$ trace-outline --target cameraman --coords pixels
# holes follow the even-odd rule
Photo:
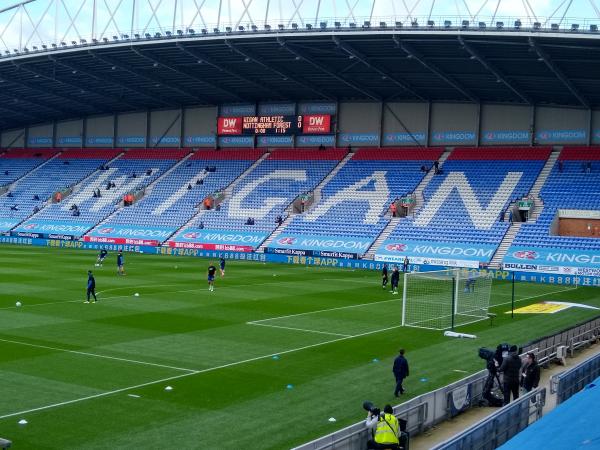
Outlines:
[[[384,412],[382,415],[377,407],[369,410],[365,425],[374,432],[374,439],[368,441],[367,446],[368,449],[384,449],[397,450],[401,449],[399,442],[399,424],[397,419],[393,414],[393,408],[389,404],[384,407]]]
[[[521,359],[517,353],[518,351],[517,346],[513,345],[510,349],[508,355],[504,357],[502,363],[499,368],[498,371],[502,373],[503,377],[503,389],[504,399],[503,406],[506,406],[510,401],[511,392],[514,400],[518,399],[519,395],[520,376],[521,368]]]

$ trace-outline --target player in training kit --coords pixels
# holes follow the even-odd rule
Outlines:
[[[208,278],[209,291],[214,291],[214,282],[216,270],[217,270],[215,266],[211,263],[208,268]]]
[[[219,262],[221,277],[224,277],[225,273],[225,266],[226,262],[224,258],[221,257],[219,261]]]
[[[102,267],[104,261],[107,256],[108,252],[106,249],[102,248],[99,254],[97,259],[96,266],[98,266]]]
[[[92,273],[92,271],[88,271],[87,292],[87,300],[83,303],[90,303],[90,296],[92,295],[94,299],[93,303],[95,303],[97,300],[95,292],[95,279]]]
[[[387,264],[384,264],[382,271],[382,288],[385,289],[387,285],[388,281],[388,269]]]
[[[398,294],[398,287],[400,274],[398,268],[399,267],[394,267],[391,278],[391,288],[392,288],[390,292],[395,295]]]
[[[117,262],[118,270],[117,274],[120,275],[125,275],[124,266],[124,258],[122,252],[123,251],[119,251],[117,257]]]

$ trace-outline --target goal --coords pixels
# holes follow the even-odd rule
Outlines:
[[[460,269],[447,269],[447,270],[418,273],[405,273],[403,291],[402,325],[407,326],[441,330],[451,329],[488,318],[492,279],[488,273],[469,271],[464,271]]]

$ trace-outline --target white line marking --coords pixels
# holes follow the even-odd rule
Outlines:
[[[352,336],[345,334],[328,332],[313,330],[300,328],[290,327],[274,325],[258,323],[254,322],[246,322],[246,324],[267,327],[283,329],[290,330],[321,334],[337,336],[350,337]]]
[[[515,299],[515,303],[531,299],[542,297],[548,295],[575,290],[578,288],[575,287],[553,291],[533,296],[526,297],[518,299]],[[512,303],[512,301],[511,301],[503,303],[490,305],[490,307],[494,307],[506,305]]]
[[[453,372],[464,373],[469,373],[468,371],[464,370],[457,369],[453,369]]]
[[[389,300],[379,301],[359,304],[337,307],[306,312],[288,315],[280,316],[257,320],[252,321],[253,324],[257,324],[257,323],[279,319],[294,317],[313,314],[330,311],[354,308],[365,306],[383,304],[381,303],[397,302],[401,302],[401,299],[391,299]]]
[[[384,328],[346,337],[341,337],[318,343],[292,349],[251,358],[244,360],[183,374],[118,389],[71,400],[7,414],[0,416],[0,420],[39,411],[81,402],[97,398],[104,397],[134,389],[136,389],[186,377],[214,371],[273,357],[300,351],[342,341],[365,336],[402,327],[396,324],[395,326]]]
[[[140,395],[132,394],[128,394],[129,397],[138,398],[142,397]]]
[[[136,364],[152,366],[188,372],[196,372],[196,369],[190,369],[142,361],[123,358],[87,352],[73,350],[30,343],[19,341],[4,339],[0,338],[0,341],[3,342],[26,346],[51,350],[80,355],[93,357],[113,360]]]

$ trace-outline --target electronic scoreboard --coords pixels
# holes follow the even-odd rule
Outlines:
[[[217,127],[218,135],[284,135],[307,134],[327,134],[331,132],[331,116],[320,114],[318,115],[280,115],[258,116],[224,117],[219,117]]]

